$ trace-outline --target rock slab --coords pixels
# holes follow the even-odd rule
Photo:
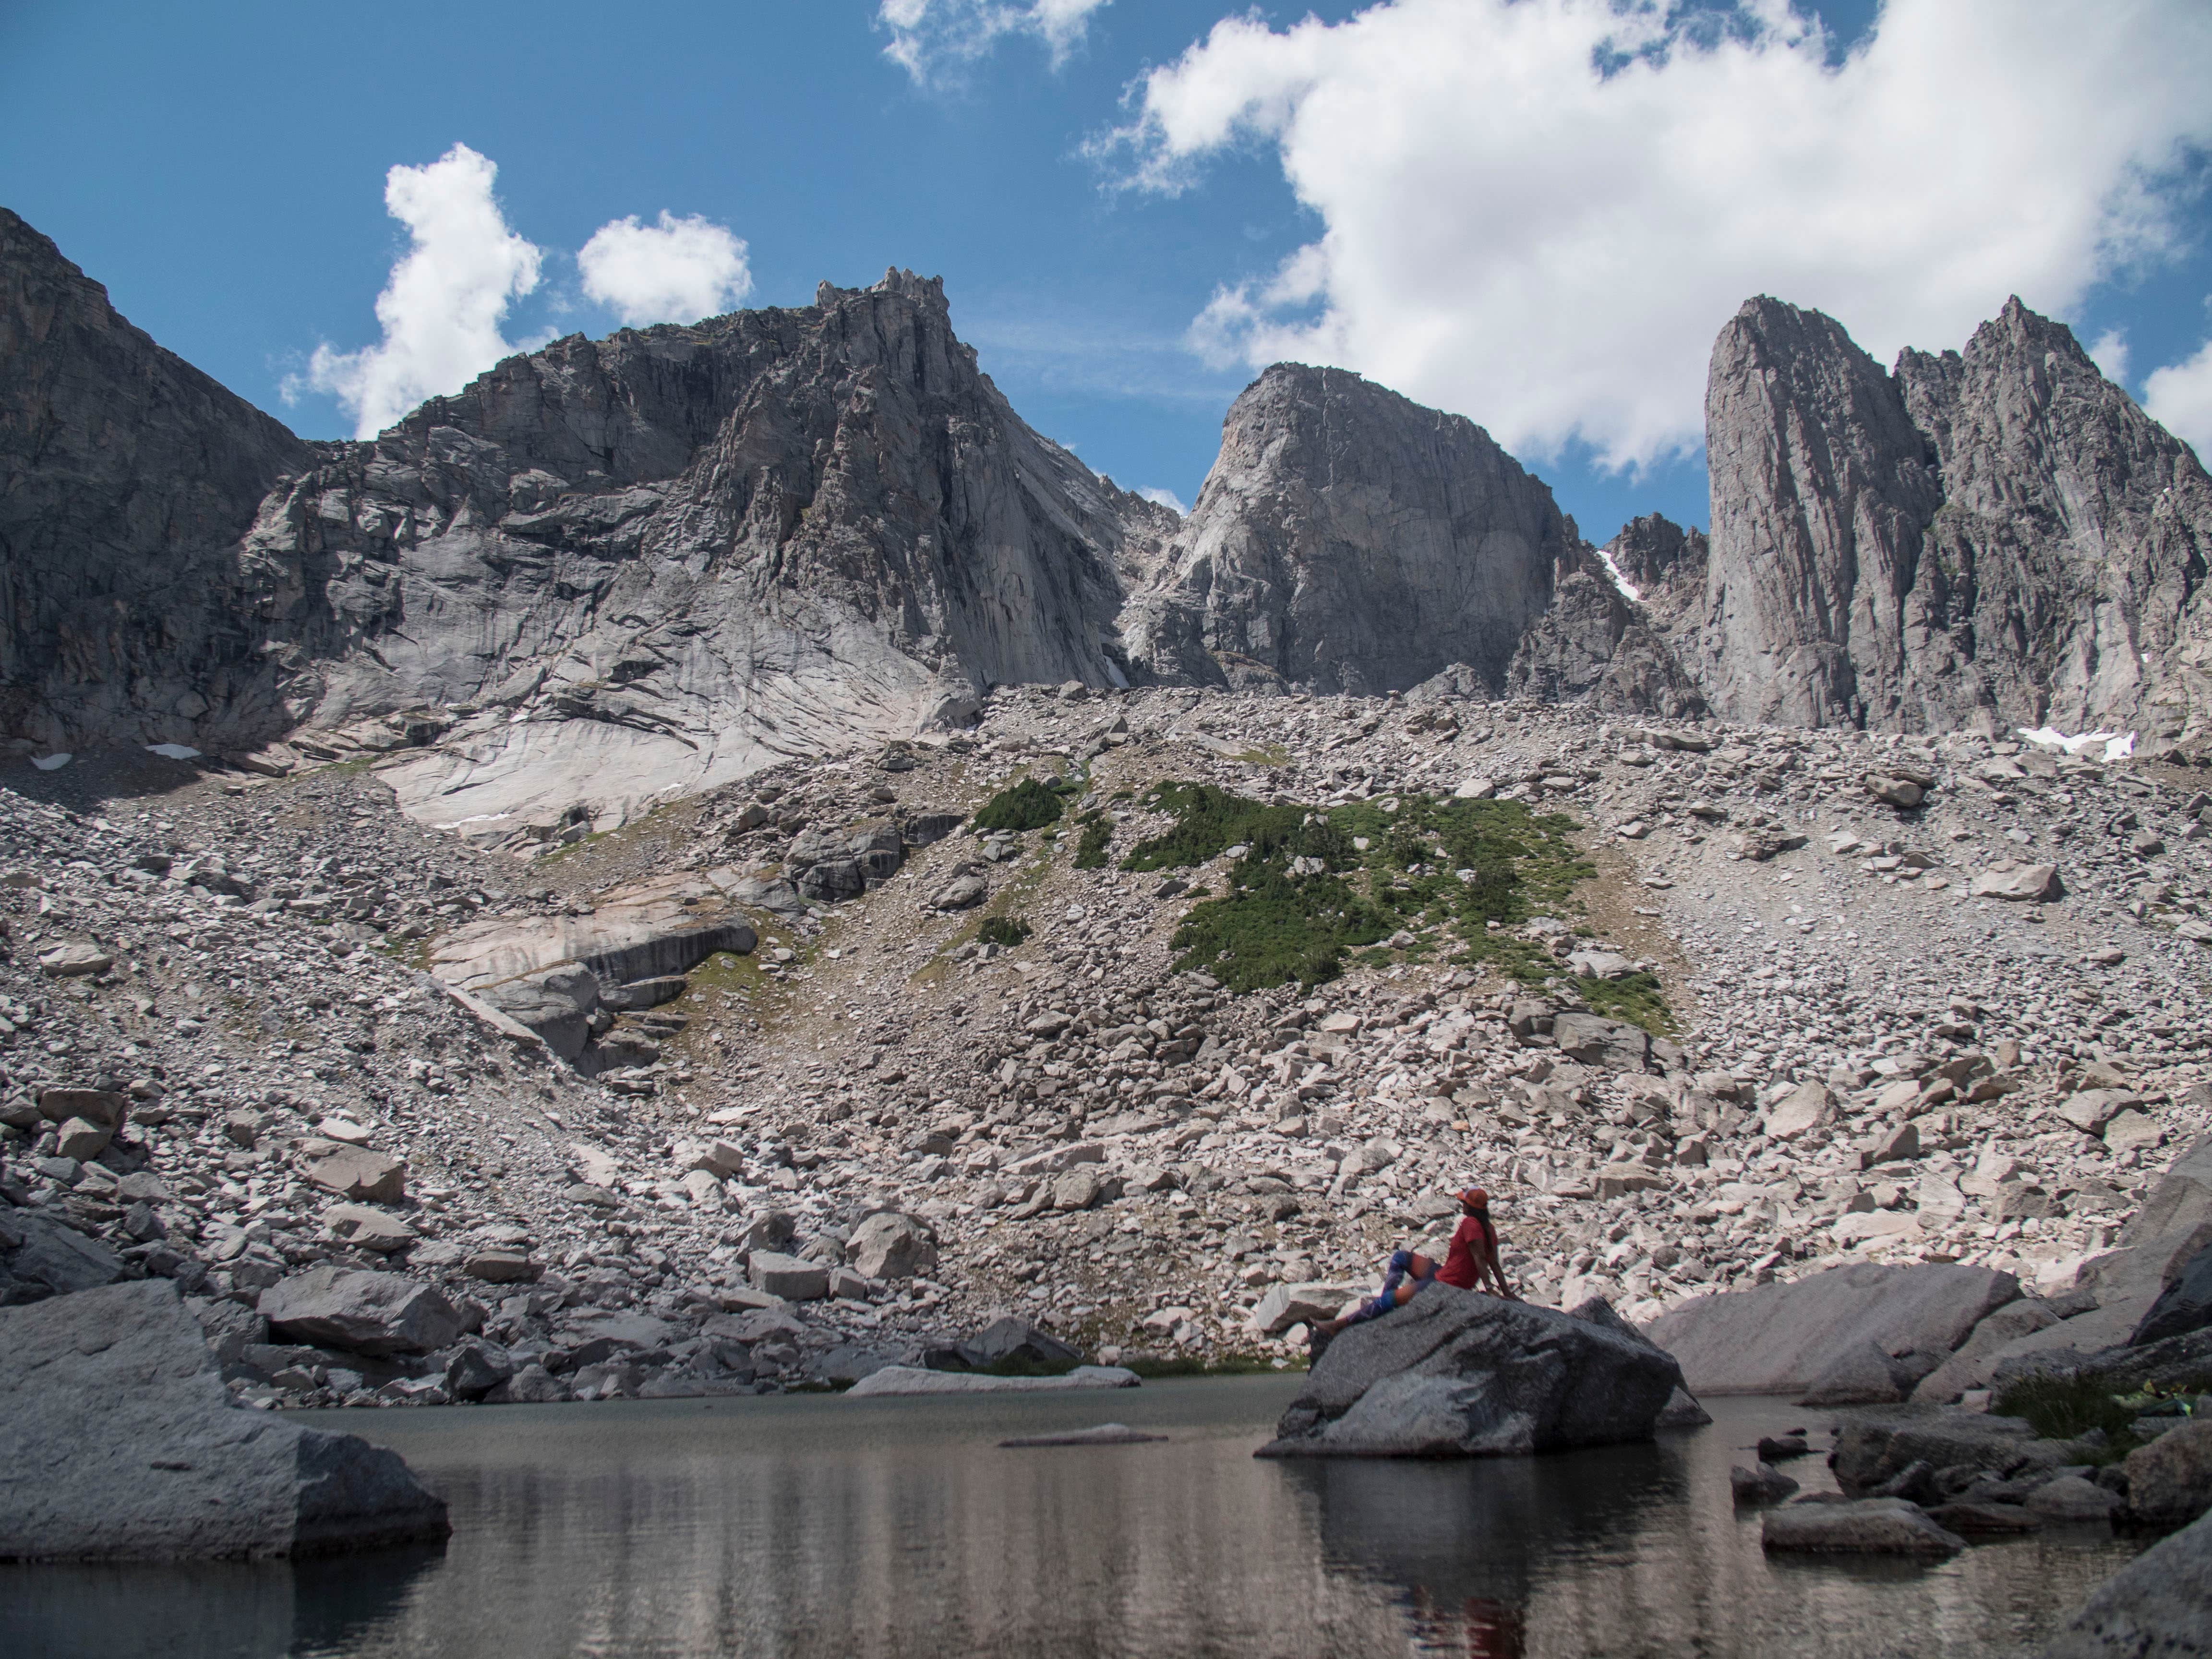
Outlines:
[[[192,1559],[289,1556],[444,1538],[450,1531],[445,1503],[421,1486],[397,1455],[349,1435],[325,1432],[232,1406],[199,1324],[167,1281],[148,1280],[98,1288],[0,1312],[0,1559]]]
[[[1006,1376],[931,1370],[916,1367],[890,1366],[875,1371],[848,1389],[847,1398],[901,1395],[1057,1392],[1140,1386],[1140,1379],[1136,1372],[1119,1366],[1085,1365],[1058,1376]]]
[[[1445,1456],[1515,1455],[1651,1438],[1659,1417],[1683,1379],[1674,1358],[1646,1341],[1589,1318],[1437,1285],[1382,1319],[1350,1327],[1330,1345],[1260,1456]]]
[[[1883,1266],[1868,1263],[1832,1269],[1790,1282],[1697,1298],[1654,1320],[1646,1334],[1680,1360],[1687,1386],[1698,1394],[1802,1394],[1863,1344],[1870,1342],[1887,1354],[1953,1352],[1990,1312],[2019,1298],[2019,1284],[2012,1275],[1981,1268],[1948,1265]]]

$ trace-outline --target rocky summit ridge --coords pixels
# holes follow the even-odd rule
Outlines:
[[[0,231],[0,556],[8,736],[20,751],[167,742],[270,769],[371,756],[407,810],[428,823],[530,846],[580,822],[599,830],[796,755],[963,723],[994,684],[1167,684],[1364,695],[1439,689],[1587,703],[1612,713],[1906,731],[2100,726],[2192,745],[2203,735],[2212,487],[2197,459],[2104,378],[2065,328],[2011,302],[1959,353],[1907,352],[1886,373],[1832,319],[1763,297],[1747,302],[1716,342],[1707,398],[1712,536],[1644,518],[1593,548],[1540,483],[1479,428],[1338,369],[1276,364],[1231,404],[1218,457],[1188,519],[1115,486],[1022,422],[954,333],[941,283],[895,270],[865,290],[821,285],[813,304],[555,342],[513,358],[366,442],[305,442],[150,341],[43,235],[10,214]]]

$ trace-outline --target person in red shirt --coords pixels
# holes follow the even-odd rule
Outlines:
[[[1315,1358],[1334,1336],[1351,1324],[1376,1318],[1405,1304],[1431,1284],[1442,1283],[1475,1291],[1494,1281],[1498,1297],[1516,1300],[1503,1274],[1497,1233],[1488,1214],[1488,1198],[1486,1190],[1474,1187],[1456,1193],[1462,1212],[1441,1269],[1431,1257],[1402,1249],[1391,1255],[1382,1291],[1350,1313],[1314,1327],[1310,1342]]]
[[[1449,1244],[1445,1264],[1437,1276],[1440,1282],[1470,1291],[1483,1289],[1486,1282],[1494,1282],[1498,1297],[1516,1300],[1503,1273],[1498,1236],[1488,1212],[1488,1197],[1485,1189],[1472,1187],[1456,1194],[1463,1212]]]

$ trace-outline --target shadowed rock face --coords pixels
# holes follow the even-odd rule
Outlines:
[[[1219,456],[1154,582],[1133,599],[1122,624],[1133,655],[1159,678],[1180,683],[1284,684],[1358,694],[1408,689],[1455,662],[1468,665],[1489,687],[1500,687],[1523,634],[1551,604],[1554,570],[1573,556],[1576,539],[1547,489],[1468,419],[1426,409],[1346,371],[1279,363],[1267,370],[1230,408]]]
[[[296,568],[264,562],[240,543],[267,492],[283,477],[313,465],[319,451],[135,329],[110,307],[106,290],[65,259],[53,243],[12,213],[0,208],[0,726],[60,748],[115,734],[219,744],[287,725],[270,665],[258,655],[270,604],[297,584]]]
[[[1959,353],[1905,352],[1887,374],[1831,319],[1763,297],[1748,301],[1716,341],[1709,382],[1706,424],[1713,523],[1702,639],[1686,658],[1716,708],[1732,718],[1803,725],[1846,723],[1911,731],[2055,723],[2072,731],[2107,724],[2172,739],[2201,728],[2212,708],[2203,586],[2212,552],[2212,484],[2193,455],[2105,379],[2067,330],[2012,301]]]

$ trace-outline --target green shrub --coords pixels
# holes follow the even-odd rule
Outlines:
[[[2076,1438],[2100,1429],[2107,1437],[2107,1452],[2120,1455],[2134,1446],[2133,1423],[2136,1413],[2092,1377],[2044,1374],[2021,1378],[2002,1389],[1992,1404],[1993,1414],[2024,1418],[2041,1437],[2066,1440]]]
[[[1060,793],[1033,778],[1026,778],[993,796],[975,815],[972,823],[981,830],[1019,832],[1041,829],[1057,822],[1063,816],[1064,805]]]
[[[1030,937],[1033,930],[1024,918],[1003,916],[989,916],[981,922],[977,937],[980,942],[1010,949],[1018,946]]]
[[[1109,862],[1107,854],[1115,827],[1103,812],[1093,811],[1085,814],[1079,820],[1083,827],[1073,862],[1077,869],[1104,868]]]

